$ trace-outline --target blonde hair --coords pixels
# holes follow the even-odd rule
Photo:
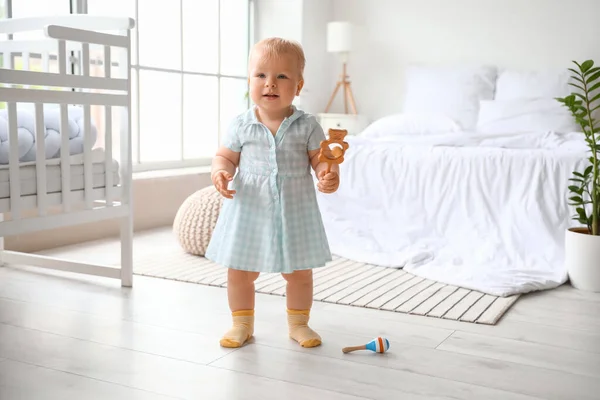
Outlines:
[[[253,47],[248,60],[251,61],[256,51],[261,49],[261,55],[266,58],[279,57],[284,54],[294,57],[302,79],[306,62],[304,52],[302,46],[296,41],[275,37],[270,37],[262,40],[256,43]]]

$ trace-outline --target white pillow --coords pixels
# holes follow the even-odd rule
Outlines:
[[[545,132],[551,131],[561,133],[577,131],[581,129],[566,107],[553,98],[538,98],[535,99],[491,100],[481,101],[477,126],[477,132],[493,134],[498,133],[512,133]]]
[[[395,114],[380,118],[369,125],[360,135],[361,137],[378,138],[387,136],[406,135],[423,135],[444,133],[461,131],[460,126],[450,118],[444,117],[434,117],[427,115],[402,113],[400,114]]]
[[[494,100],[507,100],[527,98],[544,98],[565,97],[576,89],[568,84],[571,80],[569,71],[565,68],[564,69],[524,70],[504,70],[499,73]]]
[[[439,66],[413,66],[408,67],[406,73],[406,89],[404,99],[404,111],[410,113],[429,114],[435,116],[451,118],[465,130],[473,130],[476,124],[479,104],[480,100],[493,99],[497,74],[495,67]]]

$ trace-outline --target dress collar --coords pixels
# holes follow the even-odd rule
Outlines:
[[[256,112],[256,105],[252,105],[246,112],[244,116],[243,120],[245,124],[261,124],[257,117]],[[295,106],[291,105],[292,109],[292,113],[293,114],[283,119],[282,123],[291,123],[306,113]]]

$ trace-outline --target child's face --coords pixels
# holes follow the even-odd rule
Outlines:
[[[267,58],[263,56],[259,49],[251,60],[249,71],[249,80],[250,96],[253,102],[259,107],[269,111],[278,111],[289,107],[302,88],[303,82],[293,56],[286,54],[276,57]]]

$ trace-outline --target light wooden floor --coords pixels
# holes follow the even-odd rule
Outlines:
[[[4,400],[183,399],[219,400],[254,399],[395,399],[456,399],[499,400],[566,399],[571,400],[600,399],[600,296],[577,291],[567,286],[551,291],[524,296],[495,327],[315,302],[311,324],[324,337],[323,347],[303,350],[286,336],[285,297],[257,295],[255,342],[237,350],[219,348],[218,339],[230,322],[224,289],[136,276],[133,289],[123,289],[114,281],[28,268],[0,267],[0,399]],[[391,340],[391,351],[384,355],[364,352],[343,355],[342,346],[364,344],[378,334]],[[108,243],[93,247],[79,247],[77,252],[95,260],[118,257]],[[136,235],[136,250],[154,242],[160,250],[160,233]]]

